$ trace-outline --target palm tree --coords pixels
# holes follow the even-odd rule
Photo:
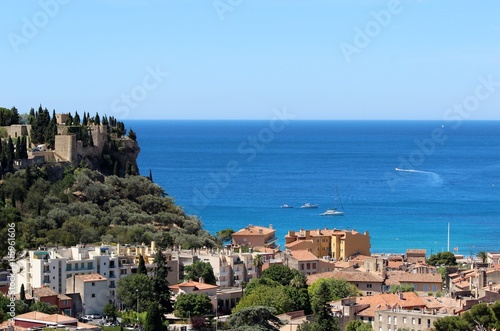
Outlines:
[[[479,258],[481,258],[483,263],[486,263],[487,257],[487,253],[485,251],[482,251],[478,252],[476,256]]]
[[[262,270],[262,266],[264,262],[263,259],[262,255],[258,254],[254,256],[253,263],[256,269],[257,274],[257,278],[259,278],[261,274]]]
[[[290,286],[291,286],[298,289],[307,287],[307,279],[305,275],[303,274],[298,274],[293,277],[290,282]]]

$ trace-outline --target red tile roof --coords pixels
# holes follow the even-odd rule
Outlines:
[[[197,290],[203,290],[216,289],[219,287],[218,286],[205,283],[203,283],[192,281],[187,281],[182,283],[170,286],[169,287],[170,289],[175,290],[179,290],[180,288],[187,287],[194,287],[196,291]]]
[[[292,257],[296,259],[298,261],[314,261],[319,259],[316,256],[310,252],[306,250],[294,250],[296,251],[291,251],[291,253]]]

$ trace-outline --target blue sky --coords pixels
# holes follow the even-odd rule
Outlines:
[[[438,120],[450,118],[500,120],[500,1],[430,0],[189,0],[41,0],[37,1],[1,1],[0,6],[0,60],[1,66],[0,107],[16,106],[22,113],[40,105],[59,112],[76,111],[111,115],[123,119],[270,119],[273,115],[272,110],[285,108],[298,119],[433,119]]]

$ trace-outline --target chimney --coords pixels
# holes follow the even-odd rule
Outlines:
[[[199,277],[199,283],[204,283],[204,278],[203,277]]]
[[[273,229],[273,225],[271,223],[269,226],[270,229]]]
[[[154,254],[154,253],[156,249],[156,245],[155,241],[151,241],[151,255]]]

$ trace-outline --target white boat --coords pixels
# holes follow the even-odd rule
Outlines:
[[[280,207],[283,208],[294,208],[292,205],[284,204]]]
[[[320,216],[342,216],[344,215],[344,211],[339,211],[335,209],[330,209],[326,211],[325,212],[320,214]]]
[[[341,201],[338,193],[338,189],[336,187],[336,193],[337,195],[335,199],[335,208],[326,210],[326,211],[318,215],[323,216],[344,216],[344,212],[343,205]],[[341,209],[342,210],[338,210],[338,201],[340,201]]]
[[[305,204],[301,206],[301,208],[306,209],[318,208],[318,204],[314,204],[306,203]]]

